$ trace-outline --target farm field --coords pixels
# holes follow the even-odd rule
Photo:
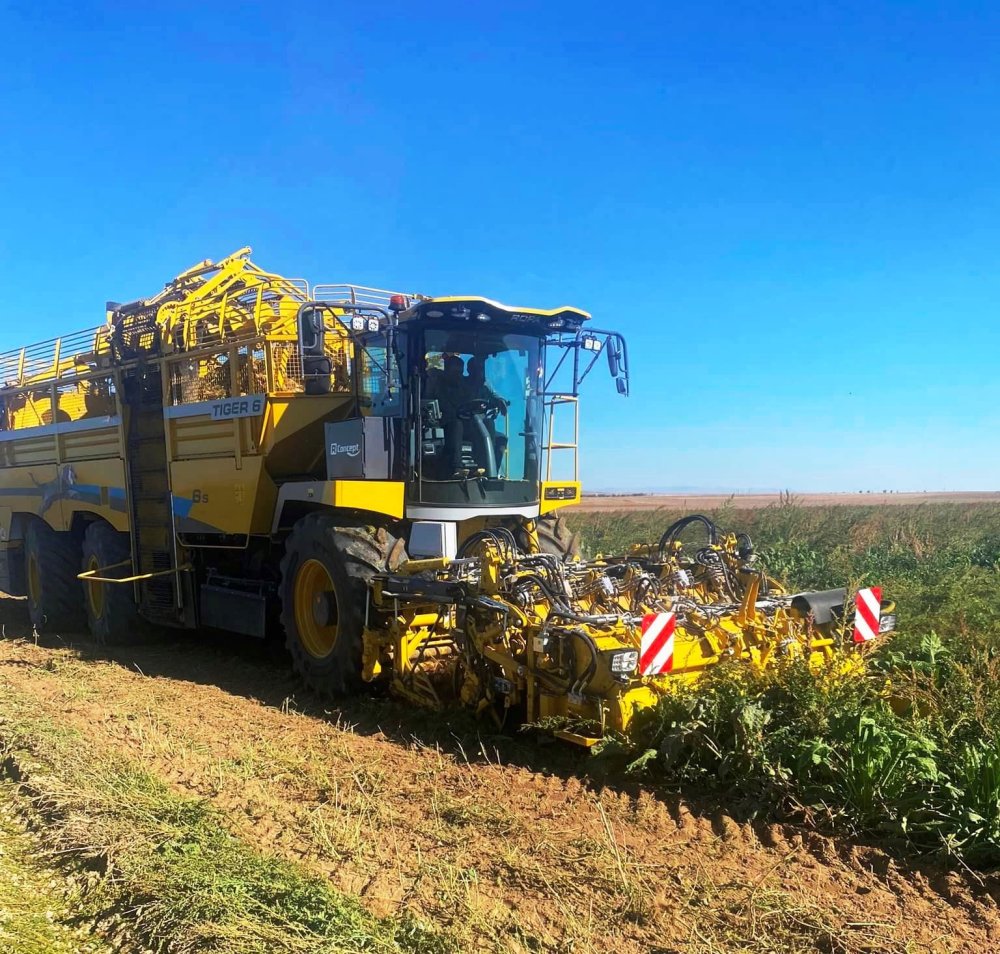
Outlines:
[[[724,505],[712,514],[721,526],[750,533],[771,572],[797,587],[880,583],[899,606],[900,632],[859,667],[812,677],[791,663],[772,680],[725,673],[653,714],[630,747],[609,745],[595,757],[534,735],[494,735],[463,715],[416,712],[389,699],[364,697],[334,707],[302,691],[276,648],[203,634],[126,650],[102,650],[82,635],[35,639],[20,600],[0,599],[0,873],[24,884],[46,929],[134,951],[660,951],[984,951],[1000,945],[1000,746],[1000,688],[996,648],[1000,635],[1000,504],[987,502],[881,506],[801,506],[787,502],[759,510]],[[656,539],[677,511],[576,512],[570,519],[592,553]],[[0,951],[34,951],[9,937],[0,916]],[[17,909],[0,888],[0,910]]]
[[[938,503],[1000,503],[1000,492],[977,492],[918,492],[866,493],[792,494],[775,493],[771,494],[584,494],[579,509],[583,511],[632,511],[637,510],[714,511],[722,507],[749,510],[755,510],[781,505],[788,498],[800,507],[922,505]]]

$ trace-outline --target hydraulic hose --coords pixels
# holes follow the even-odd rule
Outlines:
[[[551,605],[550,615],[572,620],[576,622],[593,625],[611,625],[620,619],[620,615],[614,614],[590,615],[578,613],[567,606],[561,597],[552,592],[547,582],[539,575],[533,574],[520,579],[520,587],[530,583],[536,585],[548,599]]]
[[[511,531],[503,527],[483,529],[471,535],[458,550],[456,556],[463,559],[477,545],[485,542],[493,544],[505,559],[510,560],[519,552],[515,538]]]
[[[571,692],[577,694],[582,694],[584,690],[597,672],[598,662],[598,653],[592,639],[584,630],[569,630],[567,634],[575,636],[586,645],[590,656],[590,661],[586,670],[573,684]]]
[[[678,534],[689,525],[696,523],[703,524],[707,532],[709,545],[715,545],[718,541],[718,527],[707,517],[700,514],[693,514],[679,519],[669,526],[660,538],[658,550],[660,560],[663,561],[667,547],[674,542]]]

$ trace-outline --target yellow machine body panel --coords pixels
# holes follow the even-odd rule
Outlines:
[[[541,485],[540,502],[540,513],[544,515],[557,509],[579,504],[582,497],[582,484],[578,481],[543,481]]]
[[[276,477],[306,473],[324,458],[324,423],[348,416],[354,400],[351,394],[302,395],[280,393],[269,395],[266,414],[259,439],[260,452],[268,458],[270,470]]]
[[[117,529],[124,530],[128,526],[124,495],[125,481],[120,429],[118,416],[104,414],[82,417],[76,420],[52,419],[52,393],[42,411],[40,398],[33,405],[47,423],[43,423],[0,431],[0,497],[4,505],[0,530],[9,538],[13,513],[38,515],[55,530],[69,530],[75,514],[95,514]],[[59,399],[69,404],[65,387]],[[79,407],[80,414],[88,415],[82,402]],[[106,404],[99,411],[108,411]]]
[[[326,491],[324,495],[324,503],[335,508],[353,509],[381,514],[399,519],[404,516],[404,494],[405,486],[402,482],[392,481],[360,480],[338,480],[326,482]]]
[[[242,457],[238,467],[235,458],[195,459],[174,460],[170,465],[172,504],[175,526],[177,534],[220,534],[241,536],[270,533],[274,508],[277,498],[277,488],[265,470],[263,457]]]

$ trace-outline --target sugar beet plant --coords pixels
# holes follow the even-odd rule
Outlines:
[[[861,658],[841,659],[818,671],[795,659],[760,674],[738,665],[714,667],[696,686],[681,688],[644,716],[629,742],[606,745],[604,758],[623,761],[628,770],[769,812],[791,813],[815,823],[888,837],[915,851],[944,853],[980,868],[1000,867],[1000,506],[984,504],[808,508],[790,502],[760,511],[723,510],[712,515],[722,526],[751,533],[769,570],[795,588],[880,584],[899,606],[899,633]],[[592,551],[613,551],[623,539],[653,539],[678,515],[665,511],[623,514],[579,514],[573,522]]]

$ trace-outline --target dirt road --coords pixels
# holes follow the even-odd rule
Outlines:
[[[980,952],[1000,945],[997,879],[980,882],[931,864],[905,864],[877,848],[776,824],[736,820],[726,811],[633,784],[598,784],[588,774],[588,757],[561,744],[483,735],[466,720],[416,713],[386,699],[362,699],[331,710],[306,694],[266,647],[200,637],[107,654],[82,637],[34,643],[18,601],[0,600],[0,683],[56,725],[75,729],[100,759],[134,759],[179,792],[199,795],[224,811],[233,832],[248,842],[321,873],[379,914],[412,911],[448,933],[460,950],[640,952],[750,950],[932,950]]]
[[[662,508],[693,511],[710,510],[726,505],[741,509],[758,509],[780,504],[783,497],[779,494],[633,494],[586,495],[577,509],[592,511],[646,510]],[[892,493],[864,493],[792,494],[791,501],[800,506],[829,506],[833,505],[872,506],[930,503],[969,503],[1000,502],[1000,492],[984,491],[980,492]]]

